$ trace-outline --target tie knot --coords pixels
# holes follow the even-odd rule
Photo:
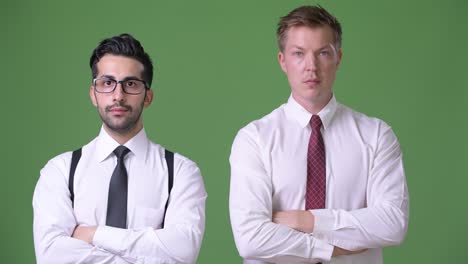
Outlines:
[[[121,146],[118,147],[113,151],[115,155],[116,155],[118,159],[123,159],[125,156],[130,150],[126,147],[121,145]]]
[[[313,130],[316,131],[320,131],[321,125],[322,127],[322,122],[319,116],[317,115],[312,115],[310,122],[310,124]]]

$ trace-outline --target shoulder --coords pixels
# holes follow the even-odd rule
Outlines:
[[[247,162],[253,161],[259,158],[264,148],[273,142],[275,137],[284,125],[286,124],[287,120],[284,109],[284,104],[282,105],[263,117],[257,120],[251,122],[239,130],[234,139],[231,147],[230,160],[231,163],[236,163],[236,161]]]
[[[48,192],[63,192],[68,190],[68,177],[71,160],[72,154],[71,150],[56,156],[49,160],[44,167],[40,171],[40,175],[36,187],[35,193],[39,190],[45,190]]]
[[[396,137],[391,127],[388,123],[383,120],[376,117],[369,116],[365,114],[352,109],[342,104],[338,104],[336,116],[338,122],[335,123],[347,126],[347,128],[351,130],[355,129],[359,131],[361,136],[364,138],[373,139],[374,143],[378,143],[379,141],[386,140],[396,141]]]
[[[72,155],[72,151],[68,151],[68,152],[63,153],[56,156],[49,160],[46,164],[41,171],[41,175],[44,170],[46,172],[52,170],[54,171],[65,172],[70,166]]]
[[[200,190],[201,193],[205,193],[204,184],[201,171],[197,164],[192,160],[185,156],[179,153],[174,152],[173,169],[174,181],[174,185],[185,188],[187,189],[185,190],[194,189]]]
[[[356,124],[362,126],[373,127],[377,128],[378,127],[389,127],[389,125],[384,121],[383,120],[376,117],[370,116],[361,112],[355,110],[345,105],[341,104],[338,103],[337,108],[337,114],[338,118],[339,118],[351,121]]]
[[[247,137],[248,138],[257,139],[261,135],[272,131],[281,126],[281,123],[285,121],[286,117],[284,110],[284,104],[283,104],[266,115],[259,119],[252,121],[238,131],[236,138],[243,138]]]
[[[155,154],[154,156],[161,159],[165,163],[167,162],[166,155],[166,150],[167,150],[173,153],[173,155],[174,175],[176,175],[184,170],[185,172],[190,171],[194,172],[199,171],[199,169],[197,165],[194,161],[183,155],[171,149],[166,148],[159,144],[150,141],[150,151]]]
[[[68,177],[70,169],[71,162],[72,156],[74,151],[67,151],[56,156],[50,159],[46,164],[41,170],[41,174],[40,179],[51,179],[56,180],[63,179],[68,182]],[[83,153],[87,153],[87,152],[91,151],[93,145],[96,139],[95,139],[87,144],[77,149],[81,149]]]

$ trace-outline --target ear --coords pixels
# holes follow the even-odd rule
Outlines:
[[[342,52],[341,48],[338,52],[338,55],[337,68],[339,67],[341,62],[342,56]]]
[[[285,57],[284,53],[280,51],[278,54],[278,61],[280,65],[282,70],[283,70],[283,72],[287,73],[287,70],[285,61]]]
[[[94,89],[94,87],[92,86],[90,86],[89,94],[92,104],[96,107],[97,107],[97,103],[95,94]]]
[[[144,100],[144,108],[147,108],[152,102],[154,94],[152,89],[148,89],[146,92],[146,94]]]

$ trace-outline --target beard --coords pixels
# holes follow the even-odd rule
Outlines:
[[[116,133],[121,135],[125,135],[131,132],[136,127],[141,115],[143,108],[143,101],[140,106],[134,109],[132,106],[121,103],[117,103],[110,106],[106,106],[103,110],[103,108],[98,107],[98,111],[101,119],[104,124],[111,130]],[[111,108],[118,107],[123,108],[127,111],[128,117],[122,117],[118,118],[111,115]]]

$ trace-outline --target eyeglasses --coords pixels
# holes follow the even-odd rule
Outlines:
[[[149,89],[145,81],[133,78],[126,79],[118,81],[110,78],[104,77],[100,77],[102,78],[97,78],[93,79],[93,85],[96,92],[101,93],[113,93],[119,83],[121,83],[122,87],[124,93],[136,95],[142,93],[145,89]]]

